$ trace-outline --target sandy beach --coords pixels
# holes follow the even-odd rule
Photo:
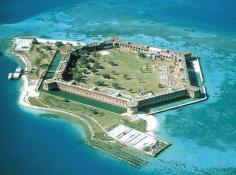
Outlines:
[[[23,83],[22,90],[21,88],[21,93],[19,99],[19,103],[24,106],[31,107],[33,106],[29,104],[28,99],[30,97],[37,97],[39,96],[39,92],[38,92],[35,90],[36,88],[37,83],[33,84],[29,84],[29,82],[26,76],[27,75],[23,75],[22,77]]]
[[[138,117],[141,119],[145,120],[147,122],[147,126],[146,129],[147,133],[152,134],[150,135],[154,135],[157,130],[158,130],[159,126],[159,125],[158,121],[156,117],[152,115],[140,114],[138,114]]]
[[[94,136],[94,133],[92,127],[91,127],[89,122],[86,121],[86,120],[79,116],[68,112],[55,109],[46,108],[42,107],[35,106],[30,104],[28,100],[29,97],[37,97],[39,96],[39,92],[36,90],[37,86],[37,82],[33,83],[34,84],[29,84],[29,82],[26,76],[27,75],[22,75],[23,85],[21,89],[21,93],[19,99],[19,104],[25,107],[39,110],[49,112],[55,113],[59,113],[64,114],[73,118],[79,119],[80,120],[85,123],[88,127],[92,137]]]

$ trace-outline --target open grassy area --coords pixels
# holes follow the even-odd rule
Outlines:
[[[40,44],[34,44],[29,52],[24,53],[29,59],[29,60],[31,64],[32,71],[29,75],[31,79],[35,79],[39,77],[44,75],[48,68],[56,52],[56,48],[52,46],[47,46]]]
[[[37,66],[42,66],[43,64],[47,64],[49,65],[51,61],[53,56],[54,56],[56,50],[57,49],[52,46],[49,46],[45,47],[44,45],[40,44],[34,44],[29,52],[26,53],[30,59],[32,63],[32,66],[35,68],[39,67]]]
[[[167,86],[163,85],[160,85],[160,66],[174,67],[174,63],[169,61],[163,60],[157,60],[153,61],[147,58],[141,58],[137,53],[126,51],[125,51],[118,48],[114,49],[109,49],[110,55],[102,55],[97,52],[90,54],[86,62],[86,59],[81,60],[77,60],[76,69],[80,71],[74,71],[74,75],[78,72],[83,72],[83,81],[87,84],[94,85],[105,86],[126,91],[131,95],[135,95],[140,92],[149,90],[156,93],[163,92],[167,91]],[[94,71],[94,66],[96,68]]]
[[[62,91],[47,91],[43,90],[42,85],[40,88],[40,91],[47,93],[64,98],[66,98],[73,101],[77,101],[77,102],[91,106],[109,111],[116,113],[121,114],[126,112],[126,109],[124,108],[107,103],[93,99],[86,97],[85,97],[78,95],[73,94],[68,92]],[[47,74],[46,77],[48,76]]]
[[[94,123],[93,119],[95,119],[105,130],[109,130],[117,125],[122,123],[130,127],[141,131],[145,131],[146,129],[146,123],[144,120],[132,121],[134,122],[129,121],[126,117],[111,112],[88,106],[82,104],[74,101],[65,99],[60,97],[44,93],[41,93],[39,97],[37,98],[30,98],[30,102],[34,105],[42,107],[49,106],[50,106],[50,108],[58,109],[73,113],[81,116],[92,122],[90,123]],[[100,130],[97,131],[100,132]]]
[[[134,166],[140,167],[146,164],[150,157],[146,155],[141,152],[121,144],[113,141],[109,138],[107,136],[105,132],[122,123],[132,128],[142,131],[146,131],[146,123],[144,120],[134,121],[135,122],[130,121],[125,117],[117,114],[84,105],[77,102],[67,100],[63,98],[48,94],[42,92],[38,98],[29,98],[30,103],[33,105],[52,109],[56,109],[74,114],[80,117],[80,118],[71,117],[64,114],[59,114],[64,118],[80,124],[84,129],[85,133],[87,137],[86,142],[92,146],[97,148],[114,156],[121,160],[125,161]],[[91,127],[94,133],[91,132]]]

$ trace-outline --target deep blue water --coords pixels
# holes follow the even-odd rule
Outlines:
[[[156,133],[158,137],[173,144],[170,147],[148,165],[141,169],[134,168],[86,145],[82,142],[83,133],[79,126],[65,120],[52,118],[50,114],[44,112],[24,108],[18,104],[18,100],[22,81],[7,81],[7,74],[19,65],[16,59],[4,56],[0,56],[0,97],[1,101],[0,110],[0,175],[51,175],[95,174],[99,175],[114,174],[202,174],[210,173],[215,174],[236,174],[236,111],[235,107],[236,101],[236,81],[235,77],[236,69],[236,15],[235,11],[236,1],[232,0],[178,0],[174,1],[168,0],[151,0],[147,1],[135,0],[126,1],[122,0],[83,1],[69,0],[56,1],[44,0],[39,1],[29,0],[2,0],[0,4],[0,39],[13,37],[19,35],[36,35],[49,38],[68,39],[85,42],[89,42],[116,35],[128,40],[150,45],[178,50],[189,50],[200,57],[209,96],[208,101],[156,115],[160,125]]]

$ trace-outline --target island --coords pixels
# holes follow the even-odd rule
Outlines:
[[[35,37],[17,37],[12,40],[12,45],[11,54],[21,59],[25,65],[14,73],[9,78],[24,76],[25,84],[24,91],[21,97],[21,104],[55,113],[64,118],[79,123],[84,129],[86,136],[84,140],[86,143],[117,158],[137,167],[141,167],[148,163],[151,159],[167,148],[171,144],[158,138],[154,133],[155,126],[152,114],[206,100],[207,96],[200,64],[199,58],[193,55],[189,52],[180,52],[143,45],[136,44],[113,37],[109,39],[89,44],[85,44],[72,41],[43,39]]]

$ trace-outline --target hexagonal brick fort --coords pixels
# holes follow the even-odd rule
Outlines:
[[[105,41],[99,42],[79,47],[75,50],[71,52],[66,56],[62,58],[52,79],[45,80],[43,84],[43,88],[48,91],[55,90],[59,90],[68,92],[100,101],[111,104],[126,108],[128,113],[137,113],[141,109],[152,106],[175,101],[176,100],[184,98],[199,98],[205,91],[203,93],[201,87],[193,85],[190,80],[189,75],[189,71],[187,65],[192,59],[191,53],[178,52],[141,45],[137,45],[126,41],[116,40],[107,40]],[[81,53],[89,55],[94,52],[100,52],[105,50],[109,51],[111,49],[119,49],[128,52],[135,52],[144,54],[145,59],[149,59],[150,63],[157,60],[169,61],[173,62],[174,67],[171,74],[168,66],[160,68],[162,73],[159,75],[161,80],[166,82],[166,91],[161,93],[148,90],[149,89],[144,90],[138,94],[133,95],[125,91],[114,89],[115,88],[102,87],[94,85],[87,85],[83,83],[76,84],[72,81],[66,80],[66,76],[73,60],[77,60],[81,58]],[[200,67],[199,69],[201,74]]]

